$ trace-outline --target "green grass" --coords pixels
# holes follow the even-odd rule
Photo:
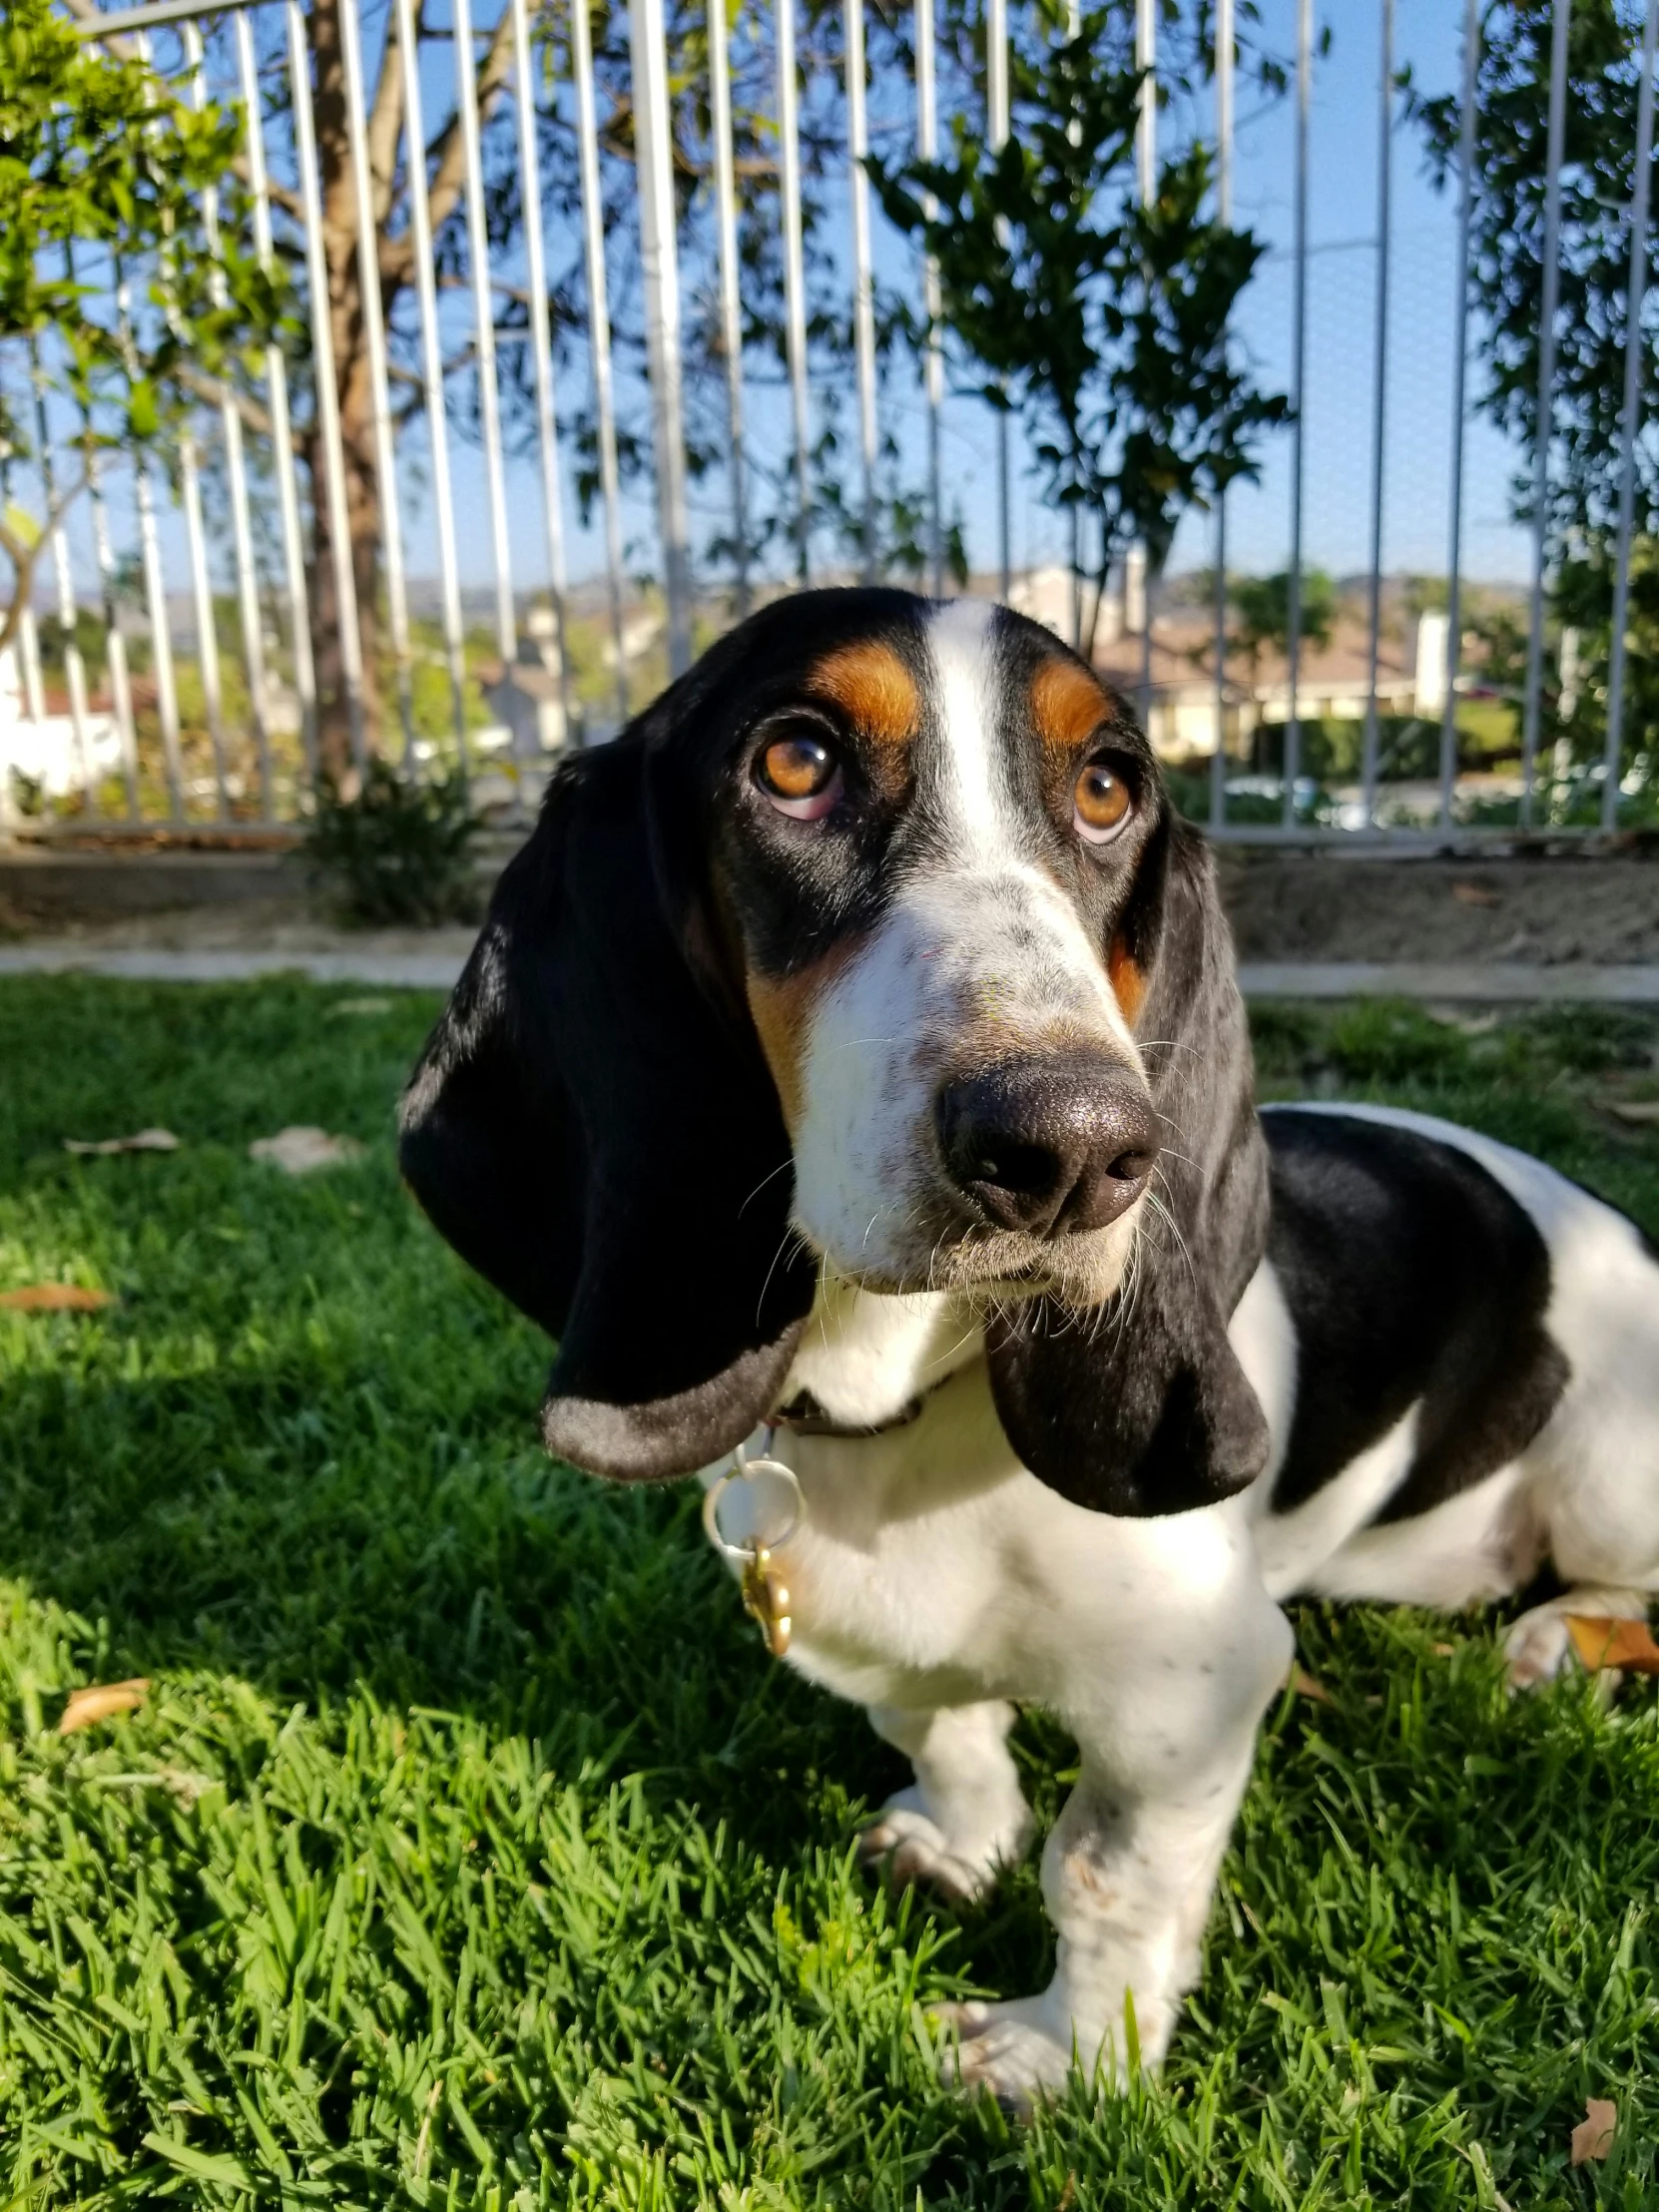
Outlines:
[[[1160,2084],[1098,2101],[1083,2089],[1025,2130],[936,2088],[926,2006],[944,1993],[1032,1987],[1048,1965],[1033,1857],[968,1917],[877,1895],[849,1864],[856,1821],[900,1773],[860,1720],[765,1660],[680,1490],[608,1491],[542,1459],[532,1425],[547,1350],[437,1244],[396,1184],[388,1110],[434,1006],[411,997],[364,1017],[304,983],[172,991],[75,979],[0,985],[0,1288],[51,1277],[114,1288],[124,1303],[102,1317],[0,1318],[0,2205],[233,2205],[1080,2207],[1643,2206],[1655,2201],[1659,1716],[1651,1683],[1603,1704],[1580,1682],[1516,1705],[1503,1695],[1490,1624],[1361,1608],[1299,1613],[1300,1652],[1334,1702],[1286,1698],[1273,1713],[1210,1933],[1206,1973]],[[1479,1034],[1389,1007],[1259,1017],[1265,1090],[1389,1095],[1454,1113],[1544,1152],[1659,1227],[1659,1134],[1609,1117],[1608,1097],[1659,1093],[1654,1024],[1618,1014],[1518,1018]],[[367,1140],[362,1165],[297,1184],[247,1160],[250,1138],[310,1120]],[[146,1711],[64,1739],[53,1726],[72,1685],[138,1674],[155,1679]],[[1070,1746],[1035,1715],[1015,1743],[1045,1825],[1069,1781]],[[164,1123],[186,1140],[177,1155],[70,1160],[59,1141]],[[1617,2099],[1622,2125],[1608,2164],[1568,2170],[1568,2136],[1588,2093]]]

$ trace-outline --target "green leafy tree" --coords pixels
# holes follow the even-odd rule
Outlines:
[[[1254,681],[1262,654],[1270,648],[1288,656],[1290,635],[1290,574],[1288,570],[1263,577],[1237,576],[1228,579],[1227,596],[1233,619],[1231,641],[1248,656]],[[1338,593],[1333,579],[1321,568],[1302,571],[1299,616],[1300,636],[1305,643],[1322,648],[1329,644],[1338,610]]]
[[[1133,61],[1133,8],[1119,2],[1087,11],[1074,38],[1058,37],[1041,18],[1015,46],[1011,76],[1012,129],[1006,145],[993,155],[959,116],[948,159],[873,168],[889,219],[924,242],[940,268],[942,314],[960,374],[991,402],[1020,412],[1055,503],[1090,520],[1096,615],[1111,564],[1134,540],[1145,544],[1153,574],[1161,572],[1180,516],[1254,471],[1258,435],[1288,418],[1285,400],[1258,391],[1228,339],[1230,316],[1264,250],[1254,238],[1214,219],[1210,149],[1197,142],[1161,165],[1152,201],[1143,208],[1133,185],[1142,76]],[[1180,60],[1160,72],[1166,98],[1185,88]]]
[[[1484,9],[1476,86],[1472,212],[1472,283],[1477,347],[1485,375],[1476,404],[1526,452],[1511,493],[1516,519],[1531,519],[1539,437],[1549,441],[1550,465],[1545,525],[1553,557],[1553,615],[1579,632],[1579,676],[1563,705],[1553,654],[1546,669],[1545,721],[1580,761],[1599,757],[1604,740],[1607,663],[1610,649],[1630,245],[1628,211],[1632,195],[1643,10],[1636,0],[1575,0],[1568,31],[1555,378],[1547,417],[1538,408],[1552,0],[1503,0]],[[1650,758],[1659,710],[1659,450],[1649,437],[1636,445],[1635,547],[1627,671],[1627,734]],[[1449,190],[1457,179],[1460,102],[1448,97],[1413,102],[1435,177]],[[1650,319],[1640,339],[1648,405],[1659,386],[1659,328]],[[1649,234],[1649,283],[1659,273],[1659,241]]]
[[[240,351],[276,324],[279,291],[231,241],[214,257],[203,233],[198,202],[205,190],[230,187],[241,127],[235,112],[210,106],[199,113],[174,98],[148,67],[83,44],[46,0],[13,0],[0,27],[0,344],[17,353],[50,331],[63,377],[87,427],[74,452],[54,454],[54,495],[46,512],[29,509],[7,484],[0,540],[11,573],[0,623],[0,649],[11,643],[29,601],[38,561],[62,515],[83,489],[99,449],[175,448],[200,376],[229,374]],[[0,388],[0,463],[8,476],[35,448],[29,415],[9,398]],[[72,256],[118,269],[147,269],[125,311],[118,310],[109,284],[76,281]]]

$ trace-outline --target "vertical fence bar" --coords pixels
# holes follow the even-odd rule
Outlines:
[[[930,586],[935,599],[943,596],[944,548],[940,438],[942,401],[941,297],[937,259],[928,253],[923,257],[923,293],[928,332],[924,364],[924,389],[927,431]],[[916,0],[915,29],[915,83],[917,114],[917,150],[921,162],[930,163],[937,159],[936,73],[934,0]],[[923,196],[923,213],[929,223],[937,217],[937,201],[930,192]]]
[[[1209,812],[1212,829],[1225,825],[1226,803],[1227,502],[1225,485],[1218,494],[1215,541],[1215,731],[1211,765]],[[1215,65],[1217,160],[1217,219],[1224,228],[1231,226],[1233,209],[1233,164],[1235,35],[1234,0],[1217,0],[1215,23]]]
[[[1375,815],[1380,749],[1378,693],[1381,632],[1382,569],[1386,421],[1386,369],[1391,209],[1391,176],[1393,0],[1381,0],[1381,33],[1378,186],[1378,226],[1375,311],[1367,670],[1368,684],[1362,763],[1362,810],[1364,826],[1370,829]]]
[[[183,823],[185,812],[183,766],[174,663],[154,498],[145,455],[141,452],[134,459],[135,489],[148,620],[152,649],[152,669],[163,748],[170,817],[176,825]]]
[[[803,585],[810,581],[811,492],[809,474],[810,430],[796,48],[795,0],[776,0],[776,56],[782,214],[785,256],[785,298],[788,371],[792,395],[799,528],[798,573]]]
[[[403,764],[405,775],[414,768],[410,637],[394,439],[389,398],[389,378],[379,271],[379,223],[368,151],[362,32],[358,0],[338,0],[349,146],[356,218],[358,276],[369,377],[379,525],[379,543],[404,749]]]
[[[571,0],[573,74],[577,96],[591,367],[597,427],[619,726],[628,722],[629,698],[623,610],[623,556],[605,254],[604,216],[595,106],[588,0]]]
[[[413,0],[396,0],[396,21],[404,97],[407,189],[421,332],[423,397],[431,452],[433,500],[439,550],[445,648],[460,777],[464,780],[471,774],[466,729],[464,641],[454,526],[441,343],[437,314],[417,32]]]
[[[1625,361],[1615,584],[1612,620],[1601,819],[1604,831],[1616,830],[1620,790],[1630,563],[1634,513],[1635,453],[1642,374],[1642,318],[1647,286],[1647,255],[1653,133],[1655,41],[1659,31],[1659,0],[1648,0],[1645,17],[1631,209],[1631,236],[1626,314]]]
[[[340,649],[352,758],[359,770],[366,764],[361,650],[331,325],[332,305],[323,240],[308,51],[300,0],[286,0],[289,72],[310,300],[314,398],[321,443]]]
[[[533,353],[538,450],[541,469],[546,568],[558,656],[562,743],[569,744],[571,729],[566,601],[567,593],[560,472],[537,134],[537,122],[527,0],[508,0],[512,9],[518,128],[524,213],[529,335]]]
[[[223,821],[229,812],[220,661],[195,439],[188,429],[180,438],[180,475],[192,585],[192,601],[197,634],[198,665],[213,762],[217,817]]]
[[[1292,524],[1291,557],[1288,580],[1287,711],[1283,766],[1284,776],[1283,818],[1286,828],[1294,827],[1301,749],[1299,694],[1302,614],[1301,589],[1304,492],[1304,415],[1306,384],[1307,210],[1312,58],[1312,0],[1298,0],[1294,221]]]
[[[316,759],[315,690],[302,533],[297,494],[285,364],[279,347],[273,342],[266,350],[266,378],[271,417],[274,473],[276,485],[286,593],[291,631],[294,686],[299,708],[302,752],[307,778],[314,779]],[[274,249],[260,92],[250,14],[245,7],[235,16],[241,96],[244,105],[256,251],[263,270],[274,271]]]
[[[95,819],[100,813],[96,775],[88,728],[88,699],[84,665],[77,640],[78,611],[67,534],[60,520],[51,532],[58,617],[63,636],[65,670],[70,698],[72,730],[80,767],[83,801],[89,818]],[[52,516],[57,497],[54,446],[47,411],[45,377],[36,336],[29,334],[30,367],[46,516]]]
[[[474,313],[474,350],[490,524],[496,607],[496,645],[504,665],[516,658],[516,630],[510,560],[494,326],[494,295],[490,270],[475,75],[476,62],[469,0],[452,0],[457,109],[462,141],[465,212]]]
[[[1476,122],[1476,92],[1480,42],[1479,0],[1466,0],[1463,36],[1462,104],[1459,134],[1459,180],[1457,337],[1454,370],[1452,461],[1448,537],[1448,591],[1444,697],[1441,722],[1439,819],[1442,829],[1450,826],[1457,767],[1456,685],[1461,655],[1461,541],[1468,335],[1468,315]]]
[[[1075,650],[1081,650],[1082,634],[1081,512],[1078,505],[1073,504],[1069,511],[1070,606],[1069,611],[1070,642]],[[1067,0],[1067,40],[1074,45],[1081,35],[1081,0]],[[1067,126],[1067,137],[1074,146],[1081,142],[1081,123],[1075,117]]]
[[[96,562],[99,576],[105,634],[106,666],[122,749],[122,770],[128,820],[137,824],[141,810],[135,712],[116,586],[116,566],[96,460],[89,434],[84,454]]]
[[[862,484],[862,574],[866,584],[876,581],[876,465],[877,443],[875,341],[871,261],[868,180],[864,165],[867,153],[863,0],[844,0],[843,10],[849,171],[848,177],[853,253],[853,315]]]
[[[220,409],[232,523],[233,546],[244,668],[248,684],[263,818],[272,814],[271,765],[265,694],[264,654],[241,418],[235,395],[227,388]],[[194,21],[184,27],[185,53],[191,68],[192,104],[199,113],[206,105],[202,39]],[[211,258],[218,264],[220,249],[218,189],[210,186],[203,194],[204,230]],[[215,304],[225,306],[229,298],[223,276],[217,270],[211,281]]]
[[[20,615],[17,635],[23,687],[25,712],[28,718],[37,723],[45,719],[45,698],[36,619],[32,606],[26,606]]]
[[[1571,0],[1553,0],[1547,136],[1541,309],[1532,504],[1533,565],[1523,717],[1521,824],[1529,828],[1533,817],[1536,758],[1540,731],[1544,616],[1544,589],[1548,534],[1547,510],[1559,278],[1560,176],[1563,161]]]
[[[726,364],[730,448],[729,475],[733,517],[737,612],[741,620],[750,610],[747,490],[744,448],[743,346],[728,26],[725,0],[709,0],[707,13],[711,88],[711,122],[715,156],[722,341]]]
[[[987,143],[992,156],[998,155],[1007,142],[1010,124],[1008,31],[1006,0],[985,0]],[[1011,592],[1011,499],[1009,418],[1006,403],[996,409],[998,508],[999,599],[1006,603]]]
[[[133,458],[136,503],[158,719],[161,728],[170,817],[176,825],[183,822],[185,810],[182,754],[174,664],[154,499],[146,455],[140,450]],[[118,325],[124,346],[130,346],[131,287],[123,270],[116,264],[116,291]]]
[[[1136,41],[1136,65],[1140,73],[1136,142],[1138,195],[1143,209],[1151,208],[1156,192],[1157,83],[1156,78],[1156,0],[1137,0]],[[1140,716],[1143,729],[1151,735],[1153,616],[1149,549],[1143,540],[1130,550],[1138,560],[1141,578],[1141,623]]]
[[[633,92],[637,117],[636,146],[649,381],[653,401],[655,472],[666,584],[670,674],[677,677],[691,666],[692,613],[683,414],[681,319],[672,143],[673,128],[663,0],[629,0]]]
[[[180,439],[180,469],[192,578],[193,602],[197,629],[199,671],[210,735],[218,818],[228,819],[230,812],[220,659],[199,476],[198,455],[195,433],[187,426]],[[182,28],[182,44],[189,77],[192,108],[201,111],[206,99],[202,68],[203,47],[197,24],[188,21]],[[217,248],[217,192],[211,187],[204,195],[204,231]]]

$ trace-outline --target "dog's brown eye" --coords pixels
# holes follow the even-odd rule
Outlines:
[[[1074,827],[1087,841],[1098,843],[1105,842],[1120,830],[1130,815],[1133,804],[1129,787],[1106,761],[1095,759],[1086,764],[1078,778],[1074,790]]]
[[[829,745],[812,733],[798,731],[773,739],[758,754],[754,771],[756,782],[777,811],[797,820],[816,821],[830,812],[841,793],[842,781],[838,760]]]

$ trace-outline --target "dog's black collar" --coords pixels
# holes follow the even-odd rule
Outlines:
[[[931,1391],[918,1393],[886,1419],[868,1423],[847,1423],[836,1420],[809,1390],[802,1389],[788,1403],[769,1415],[769,1425],[799,1434],[851,1439],[872,1437],[909,1424],[918,1418]]]

